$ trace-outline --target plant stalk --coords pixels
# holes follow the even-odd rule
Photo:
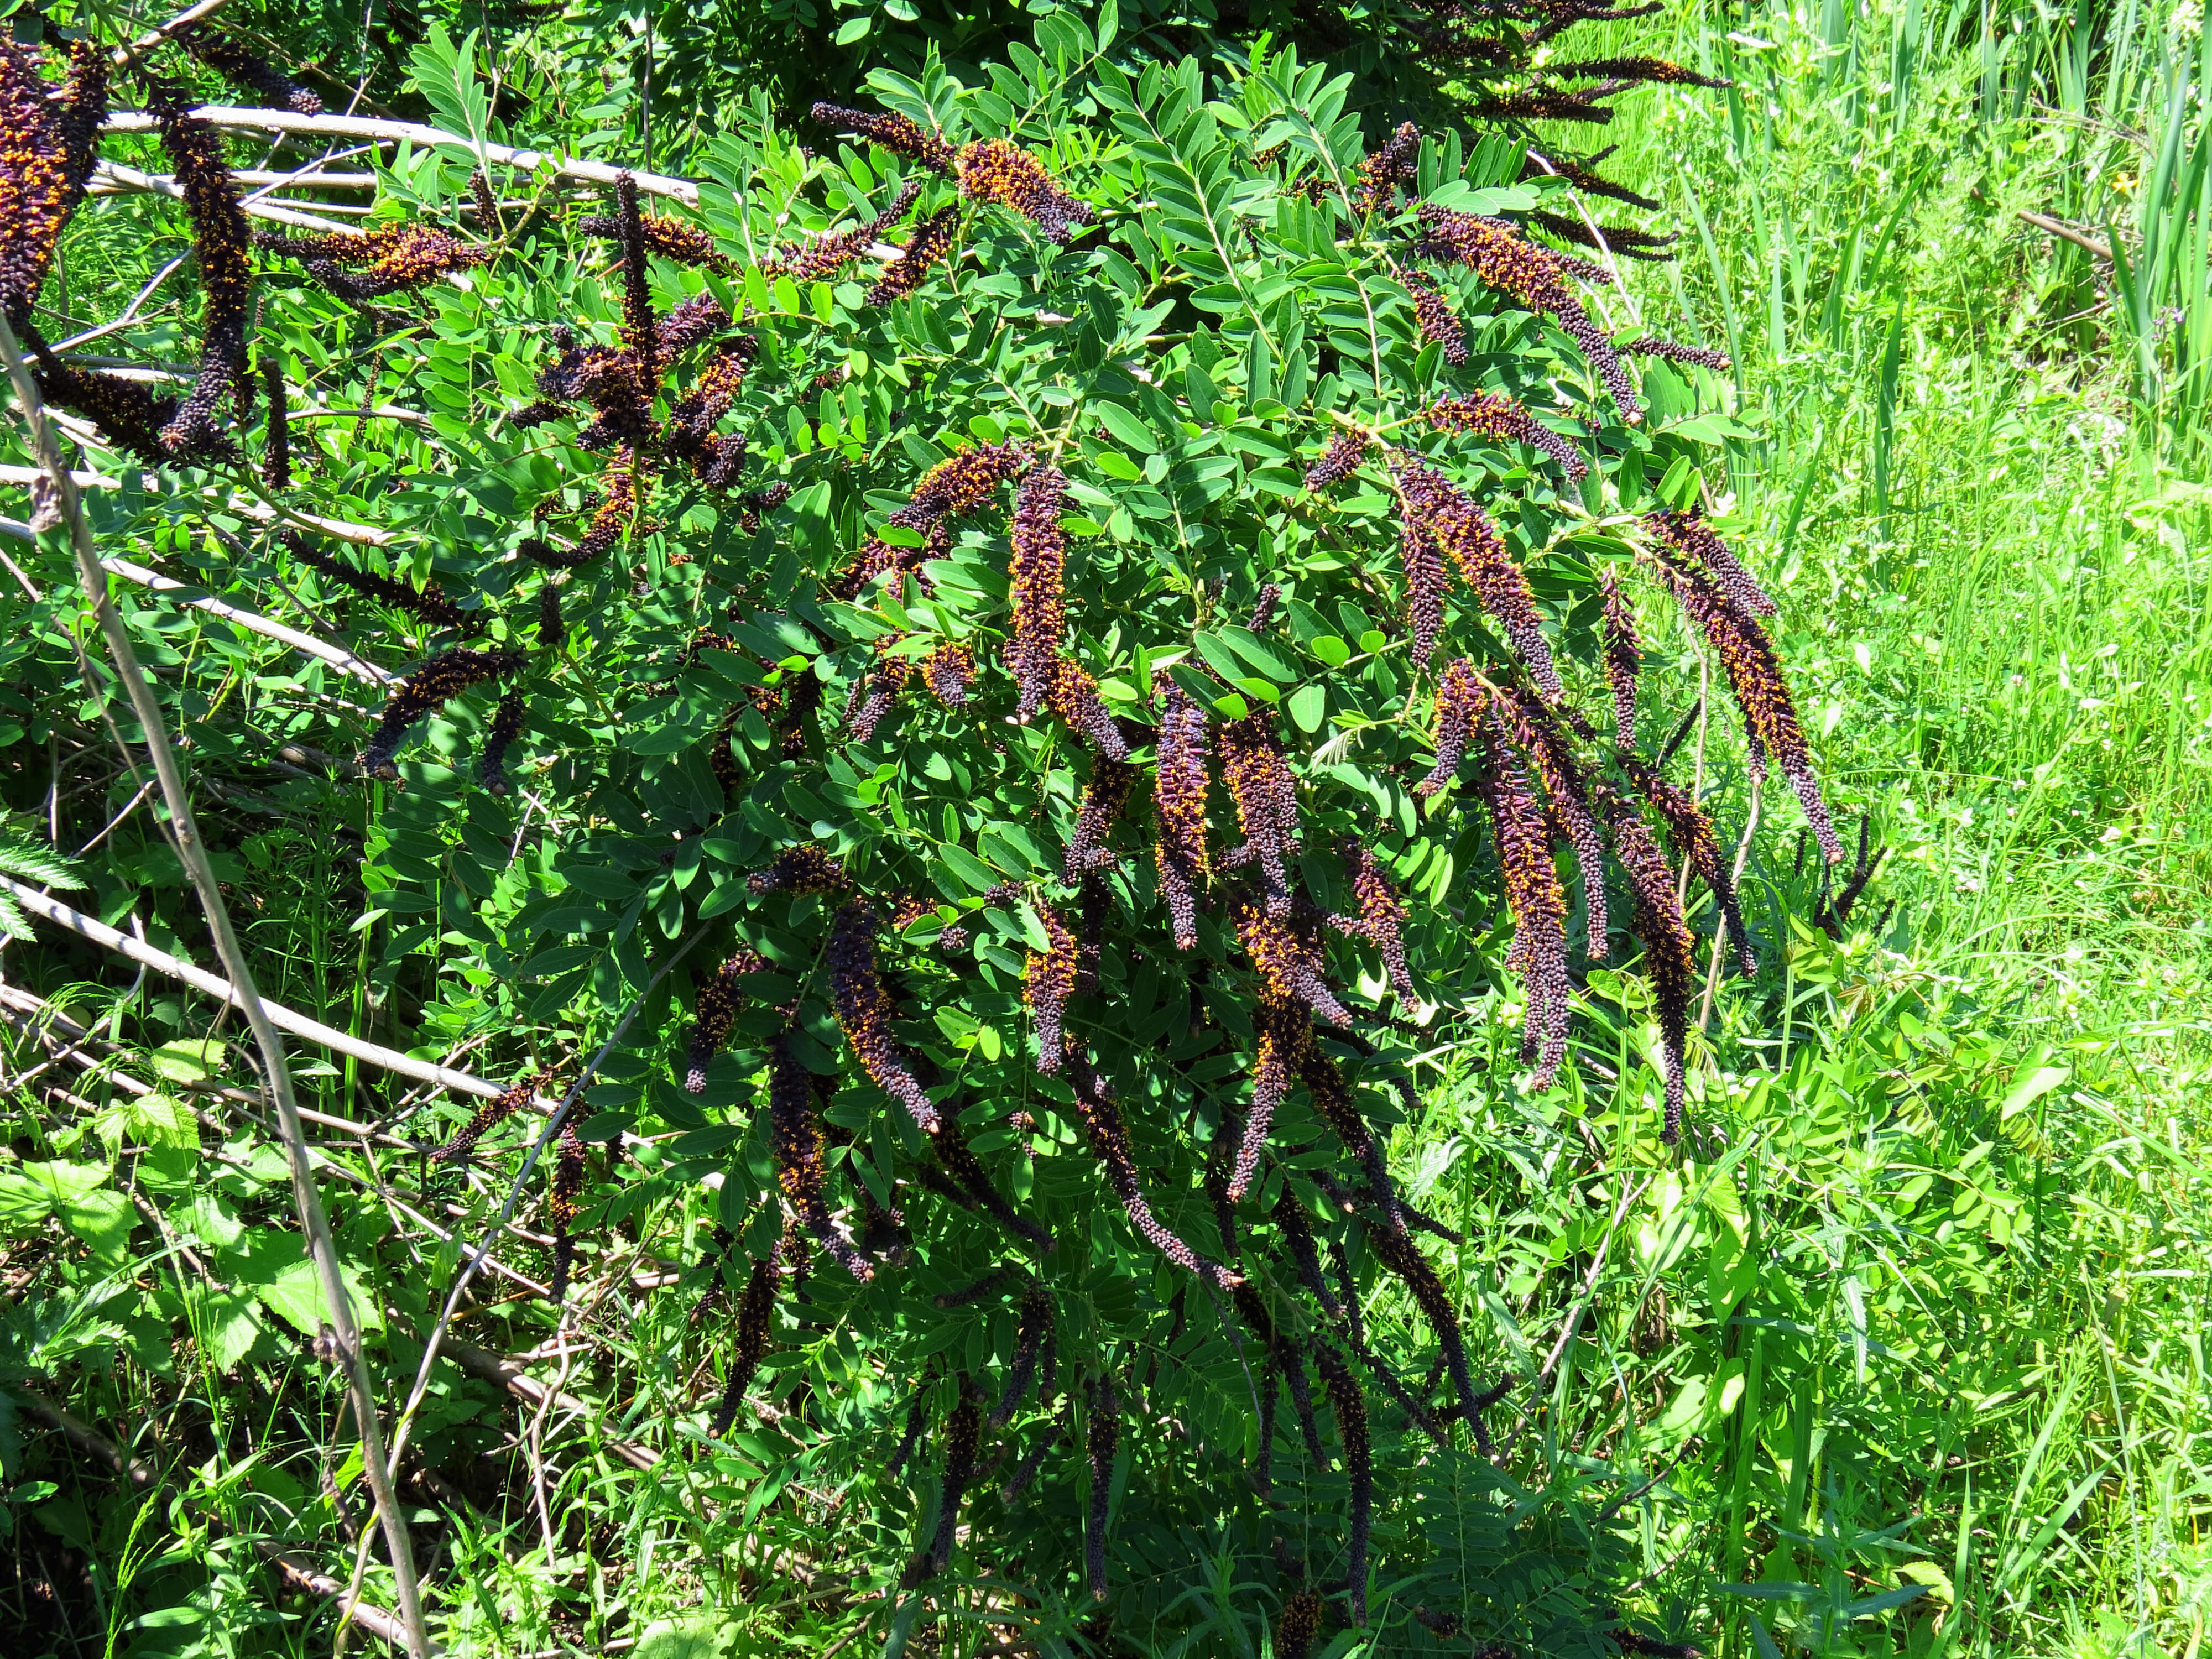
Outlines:
[[[92,608],[137,717],[170,814],[172,839],[198,895],[220,960],[240,999],[261,1058],[290,1167],[295,1203],[329,1309],[338,1362],[347,1377],[362,1445],[364,1474],[376,1503],[394,1572],[400,1615],[412,1659],[428,1659],[431,1651],[422,1613],[409,1533],[387,1476],[376,1408],[355,1313],[340,1272],[336,1246],[319,1197],[281,1038],[264,1010],[192,815],[190,797],[161,711],[108,592],[107,581],[69,469],[61,459],[41,399],[11,329],[0,316],[0,349],[29,428],[33,451],[54,484],[88,605]]]

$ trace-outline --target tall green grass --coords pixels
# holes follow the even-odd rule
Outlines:
[[[1615,163],[1683,234],[1674,265],[1632,268],[1631,307],[1656,331],[1729,346],[1734,368],[1713,382],[1755,433],[1714,453],[1708,496],[1786,597],[1784,647],[1835,801],[1868,818],[1888,862],[1841,946],[1806,925],[1817,895],[1771,798],[1751,883],[1780,973],[1721,996],[1709,1040],[1705,1109],[1719,1133],[1680,1173],[1651,1167],[1600,1275],[1578,1381],[1558,1381],[1549,1465],[1557,1481],[1664,1468],[1643,1521],[1648,1615],[1742,1654],[2195,1654],[2212,1597],[2204,1316],[2212,1261],[2204,1178],[2212,975],[2212,642],[2205,352],[2212,339],[2205,41],[2191,12],[2132,3],[2065,12],[1824,1],[1686,19],[1674,55],[1736,82],[1720,123],[1698,93],[1623,104]],[[1425,1132],[1456,1135],[1473,1239],[1462,1261],[1507,1263],[1494,1315],[1505,1342],[1578,1285],[1577,1247],[1622,1191],[1577,1158],[1569,1120],[1522,1122],[1508,1088],[1471,1077]],[[1751,792],[1717,735],[1705,767],[1721,818],[1741,827]],[[1641,1102],[1588,1101],[1608,1155],[1619,1158]],[[2021,216],[2030,213],[2112,250],[2106,260]],[[1676,674],[1695,681],[1692,641],[1665,633]],[[1638,1035],[1631,1007],[1617,1051],[1632,1079]],[[1483,1200],[1486,1166],[1515,1200]]]

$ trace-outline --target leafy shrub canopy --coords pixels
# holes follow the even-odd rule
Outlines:
[[[629,177],[580,222],[499,201],[460,143],[385,174],[386,219],[368,236],[262,238],[261,410],[245,356],[239,228],[210,131],[164,103],[160,131],[193,191],[210,309],[200,380],[180,405],[40,353],[44,392],[141,459],[265,493],[278,527],[228,544],[224,574],[343,598],[356,650],[409,668],[361,754],[375,809],[363,875],[382,928],[376,976],[455,975],[431,1018],[447,1034],[538,1032],[523,1077],[637,1004],[671,953],[690,952],[692,1010],[658,995],[592,1082],[554,1168],[559,1285],[593,1225],[714,1174],[738,1328],[718,1436],[756,1385],[804,1402],[769,1437],[788,1472],[944,1431],[937,1504],[908,1540],[910,1582],[948,1566],[960,1507],[1070,1608],[1153,1595],[1150,1561],[1183,1524],[1267,1525],[1278,1388],[1286,1385],[1311,1458],[1273,1496],[1344,1516],[1297,1568],[1364,1624],[1377,1583],[1438,1626],[1492,1598],[1487,1411],[1499,1404],[1383,1156],[1420,1044],[1519,997],[1538,1088],[1564,1051],[1571,960],[1642,948],[1656,1022],[1654,1131],[1675,1139],[1694,950],[1657,836],[1668,836],[1733,912],[1714,829],[1638,738],[1632,567],[1644,565],[1714,642],[1761,757],[1787,776],[1832,848],[1756,586],[1692,506],[1695,453],[1726,427],[1696,410],[1697,350],[1613,337],[1590,269],[1531,238],[1564,198],[1511,139],[1398,132],[1370,154],[1344,106],[1348,79],[1261,49],[1212,82],[1196,62],[1121,67],[1083,21],[1053,11],[982,86],[877,72],[872,111],[817,106],[805,148],[765,115],[711,147],[697,191]],[[359,392],[396,371],[420,419],[289,436],[287,380]],[[1382,1273],[1401,1284],[1426,1333],[1408,1345],[1370,1342],[1358,1288]],[[99,504],[102,532],[172,544],[164,498],[137,482]],[[607,1196],[586,1202],[586,1148],[667,1129]],[[477,1114],[456,1158],[526,1098],[526,1086]],[[1135,1561],[1109,1559],[1136,1507],[1151,1524]]]

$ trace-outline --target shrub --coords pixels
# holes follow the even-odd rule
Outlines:
[[[985,86],[878,72],[870,111],[819,106],[789,130],[763,118],[710,149],[696,218],[647,204],[629,177],[568,234],[534,217],[505,231],[472,161],[430,156],[409,178],[421,211],[359,238],[264,239],[262,362],[350,391],[362,352],[408,379],[428,424],[305,440],[275,396],[260,418],[278,514],[380,520],[387,572],[332,554],[307,517],[239,550],[227,575],[345,592],[349,638],[363,654],[413,664],[359,745],[375,814],[362,877],[382,929],[374,979],[419,997],[436,1036],[527,1032],[524,1073],[644,1000],[550,1170],[558,1289],[589,1270],[593,1228],[718,1174],[722,1280],[741,1310],[719,1413],[674,1397],[692,1440],[724,1436],[753,1390],[783,1405],[758,1439],[796,1469],[873,1484],[941,1462],[913,1525],[856,1528],[854,1553],[914,1589],[951,1565],[957,1524],[1056,1629],[1159,1617],[1209,1529],[1258,1558],[1288,1513],[1309,1521],[1279,1573],[1301,1644],[1328,1594],[1346,1620],[1541,1629],[1594,1613],[1558,1571],[1514,1577],[1488,1421],[1518,1382],[1486,1369],[1423,1235],[1458,1241],[1400,1194],[1386,1156],[1422,1050],[1521,1004],[1532,1091],[1566,1060],[1574,964],[1612,960],[1620,914],[1652,968],[1656,1134],[1676,1140],[1695,948],[1647,812],[1735,915],[1715,828],[1647,744],[1676,711],[1640,710],[1626,573],[1640,563],[1710,640],[1745,713],[1752,758],[1772,757],[1836,854],[1757,586],[1695,507],[1695,349],[1615,342],[1583,287],[1604,275],[1531,235],[1578,222],[1516,138],[1397,130],[1370,153],[1326,70],[1258,49],[1211,82],[1197,62],[1118,64],[1082,22],[1053,11]],[[97,424],[112,449],[255,492],[236,198],[208,130],[169,97],[160,124],[198,226],[209,310],[199,380],[179,405],[34,347],[46,397]],[[58,125],[8,246],[34,274],[82,156]],[[593,1189],[586,1146],[671,1130],[671,1146]],[[653,961],[687,951],[696,1012],[647,994]],[[1586,1547],[1532,1521],[1514,1549],[1563,1561]],[[159,511],[128,495],[101,526],[120,537]],[[1579,67],[1615,79],[1681,78],[1621,58]],[[21,53],[0,60],[17,94],[46,98]],[[1608,836],[1631,902],[1607,902]],[[1280,1388],[1299,1438],[1271,1443]]]

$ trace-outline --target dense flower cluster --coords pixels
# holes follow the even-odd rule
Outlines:
[[[950,177],[955,168],[955,152],[942,138],[926,131],[908,118],[896,113],[868,112],[819,101],[811,106],[812,119],[823,125],[854,133],[893,153],[914,161],[935,172]]]
[[[1729,89],[1734,82],[1702,74],[1670,61],[1650,56],[1622,56],[1599,59],[1548,63],[1544,73],[1559,79],[1595,80],[1622,83],[1642,82],[1690,86],[1711,89]]]
[[[764,279],[787,274],[799,283],[829,279],[856,258],[863,257],[889,231],[904,220],[921,191],[920,182],[909,180],[902,186],[890,204],[880,214],[847,231],[818,233],[779,248],[760,266]]]
[[[1532,311],[1553,318],[1603,379],[1624,419],[1632,423],[1641,419],[1642,402],[1607,337],[1589,319],[1580,301],[1568,287],[1561,258],[1531,242],[1508,223],[1424,204],[1419,210],[1424,233],[1415,249],[1418,257],[1469,267],[1486,285],[1506,294]]]
[[[684,1085],[688,1092],[697,1094],[705,1091],[708,1065],[726,1042],[743,1004],[738,983],[744,975],[762,971],[766,965],[762,957],[749,948],[739,949],[696,988],[694,1020],[687,1047],[687,1062]]]
[[[958,153],[955,165],[961,191],[973,200],[1002,204],[1012,208],[1036,225],[1048,240],[1064,247],[1073,230],[1092,222],[1091,210],[1061,190],[1036,159],[1003,139],[987,139],[966,145]]]
[[[1603,848],[1591,805],[1589,784],[1566,736],[1549,709],[1527,689],[1516,687],[1499,695],[1497,706],[1516,743],[1540,780],[1553,817],[1571,849],[1583,877],[1589,955],[1593,962],[1603,962],[1608,956],[1609,921],[1606,896]]]
[[[1087,1428],[1085,1449],[1090,1474],[1089,1499],[1085,1518],[1085,1536],[1087,1583],[1094,1601],[1104,1601],[1109,1592],[1106,1552],[1113,1470],[1120,1439],[1119,1406],[1110,1379],[1102,1376],[1087,1382]]]
[[[458,647],[431,657],[393,692],[360,763],[365,774],[388,781],[399,777],[393,758],[409,728],[456,696],[484,680],[505,677],[519,670],[527,659],[520,650],[483,652]]]
[[[781,891],[792,893],[848,894],[853,890],[850,878],[833,857],[818,847],[803,843],[781,850],[768,866],[748,876],[748,889],[756,896]]]
[[[1677,852],[1712,894],[1743,973],[1755,973],[1757,964],[1744,923],[1730,869],[1710,816],[1686,789],[1670,781],[1632,754],[1622,756],[1622,767],[1636,790],[1664,825]]]
[[[1320,1595],[1308,1589],[1287,1597],[1279,1614],[1271,1636],[1275,1659],[1310,1659],[1313,1644],[1318,1638],[1324,1604]]]
[[[937,1528],[928,1557],[928,1571],[941,1573],[950,1563],[960,1504],[975,1474],[981,1441],[981,1413],[969,1381],[963,1373],[957,1401],[946,1421],[945,1463]]]
[[[977,670],[972,647],[964,642],[948,641],[933,647],[919,660],[916,668],[924,683],[942,704],[951,708],[966,705]]]
[[[1726,372],[1732,365],[1726,353],[1655,337],[1646,337],[1622,345],[1620,349],[1623,354],[1658,357],[1666,361],[1708,368],[1717,372]]]
[[[1355,1375],[1333,1345],[1324,1340],[1315,1345],[1315,1358],[1330,1401],[1344,1454],[1349,1487],[1347,1539],[1347,1604],[1352,1625],[1363,1629],[1367,1622],[1367,1560],[1373,1493],[1373,1471],[1368,1412],[1364,1396]]]
[[[1501,626],[1531,677],[1548,698],[1559,699],[1564,692],[1525,573],[1512,561],[1497,529],[1480,507],[1435,469],[1407,455],[1395,459],[1404,515],[1435,543],[1474,590],[1480,603]]]
[[[1742,566],[1700,513],[1694,508],[1685,512],[1653,514],[1644,520],[1646,526],[1679,560],[1700,565],[1732,605],[1743,613],[1753,617],[1774,617],[1780,609],[1748,570]]]
[[[191,57],[241,88],[257,95],[267,105],[289,108],[303,115],[321,113],[323,102],[316,94],[296,83],[236,40],[202,20],[171,31],[169,38]]]
[[[974,513],[990,499],[1000,483],[1027,471],[1032,457],[1025,445],[1006,443],[978,445],[960,451],[931,468],[916,484],[907,504],[890,515],[889,525],[933,537],[948,520]],[[920,548],[896,546],[872,535],[832,585],[837,598],[854,598],[878,577],[889,572],[911,570],[942,549],[937,542],[927,539]]]
[[[1653,526],[1657,568],[1670,590],[1719,658],[1744,719],[1755,769],[1771,757],[1796,793],[1827,863],[1842,862],[1844,851],[1813,773],[1808,746],[1774,647],[1756,618],[1732,599],[1716,574],[1709,574],[1675,541],[1676,529],[1673,525]]]
[[[1453,781],[1474,734],[1474,723],[1482,712],[1484,692],[1473,665],[1462,658],[1446,665],[1435,695],[1433,743],[1437,757],[1433,768],[1413,787],[1416,795],[1431,796]]]
[[[1559,463],[1571,482],[1577,482],[1589,473],[1588,464],[1571,444],[1541,423],[1519,402],[1502,393],[1473,393],[1442,399],[1423,410],[1420,417],[1437,430],[1469,434],[1495,443],[1520,442],[1534,447]]]
[[[1296,917],[1277,918],[1261,904],[1246,898],[1236,902],[1233,917],[1237,939],[1259,975],[1267,998],[1281,1002],[1298,1004],[1340,1026],[1350,1024],[1352,1018],[1328,985],[1320,941]]]
[[[249,231],[224,155],[221,134],[210,124],[187,114],[182,95],[167,86],[155,86],[148,101],[193,227],[195,252],[204,300],[198,368],[192,386],[161,435],[165,449],[178,459],[204,461],[233,458],[236,447],[218,423],[221,407],[228,403],[242,418],[251,407],[253,392],[247,361],[248,298],[252,284]]]
[[[1223,774],[1245,840],[1223,855],[1223,863],[1231,868],[1255,864],[1263,890],[1265,915],[1279,920],[1289,914],[1291,900],[1286,866],[1298,848],[1297,784],[1282,751],[1272,709],[1265,708],[1224,724],[1221,734]]]
[[[1048,1346],[1054,1336],[1054,1298],[1042,1285],[1032,1285],[1020,1303],[1015,1350],[1000,1398],[987,1419],[991,1429],[1000,1429],[1009,1421],[1036,1377],[1042,1356],[1046,1368],[1040,1392],[1048,1398],[1053,1384],[1054,1361]]]
[[[1664,261],[1674,257],[1668,251],[1679,238],[1677,233],[1656,234],[1629,226],[1596,225],[1580,217],[1572,217],[1539,210],[1528,212],[1528,223],[1557,240],[1621,257],[1648,261]]]

